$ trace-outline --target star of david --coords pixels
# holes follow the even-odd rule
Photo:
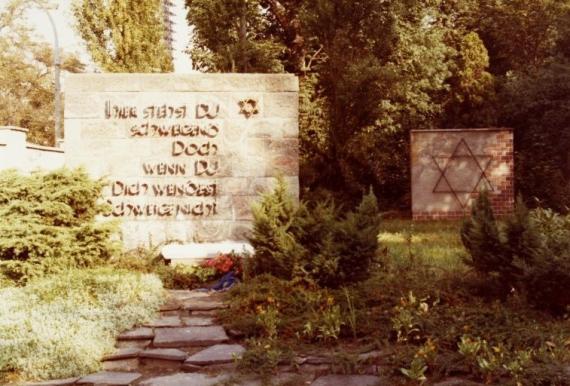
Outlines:
[[[440,173],[440,176],[433,189],[433,193],[451,193],[460,204],[461,208],[465,210],[469,203],[472,194],[482,190],[493,191],[493,187],[486,173],[493,159],[492,155],[485,154],[481,155],[474,154],[466,141],[462,138],[457,145],[451,156],[432,156],[433,161]]]

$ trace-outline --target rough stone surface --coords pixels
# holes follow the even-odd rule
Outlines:
[[[135,371],[138,369],[140,362],[138,356],[137,358],[123,359],[103,362],[102,367],[103,371],[115,371],[126,372]]]
[[[181,386],[185,385],[192,386],[212,386],[224,381],[229,377],[223,375],[219,376],[209,376],[204,374],[192,373],[180,373],[172,375],[152,378],[140,383],[141,386]]]
[[[76,378],[71,378],[56,380],[52,380],[40,382],[32,383],[28,383],[27,386],[67,386],[75,384],[79,379],[79,377],[74,377]]]
[[[109,372],[105,371],[103,372],[95,373],[82,378],[76,384],[86,384],[116,386],[125,386],[130,385],[142,376],[140,373],[121,372]]]
[[[114,361],[124,359],[128,359],[135,358],[140,354],[142,350],[138,348],[124,348],[118,350],[114,353],[109,355],[104,356],[102,360],[105,361]]]
[[[221,344],[212,346],[189,357],[185,363],[197,365],[209,365],[227,363],[233,362],[237,358],[241,357],[245,350],[243,346],[235,344]]]
[[[363,375],[328,375],[326,376],[320,377],[311,384],[311,386],[377,386],[381,380],[381,378],[375,376]]]
[[[211,311],[220,309],[227,308],[227,306],[224,302],[215,300],[207,299],[192,299],[184,301],[183,305],[184,309],[192,312],[199,311],[203,312],[204,311]]]
[[[116,342],[116,346],[118,349],[122,349],[133,348],[143,349],[149,346],[152,340],[148,339],[144,339],[146,340],[119,340]]]
[[[458,378],[451,378],[434,384],[434,386],[482,386],[482,384],[467,380]]]
[[[164,316],[158,319],[157,319],[145,324],[144,326],[149,327],[179,327],[183,325],[179,316]]]
[[[204,327],[193,327],[171,328],[165,328],[157,329],[153,345],[158,348],[169,348],[186,347],[211,345],[225,342],[229,339],[224,330],[221,326],[208,326]]]
[[[111,182],[102,194],[111,204],[113,217],[121,220],[123,240],[127,247],[156,244],[175,239],[188,243],[198,240],[203,243],[219,243],[227,241],[244,241],[252,225],[250,203],[271,186],[276,176],[283,176],[291,186],[292,194],[297,194],[299,185],[298,134],[299,85],[296,76],[285,74],[70,74],[65,81],[65,101],[66,165],[70,167],[84,166],[93,177],[106,177]]]
[[[149,349],[141,352],[140,357],[143,358],[159,359],[164,360],[180,361],[184,361],[188,356],[186,352],[176,349]]]
[[[153,330],[150,328],[142,327],[144,328],[139,328],[129,331],[123,333],[119,335],[118,340],[145,340],[152,339],[154,336]]]
[[[189,317],[183,317],[182,319],[182,323],[186,326],[209,326],[214,325],[214,319],[210,317],[191,316]]]

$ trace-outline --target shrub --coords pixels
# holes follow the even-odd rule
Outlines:
[[[465,222],[461,234],[463,242],[469,253],[468,263],[481,273],[488,275],[496,274],[506,288],[517,288],[523,290],[531,303],[539,308],[562,314],[570,304],[570,215],[563,216],[548,209],[537,209],[529,211],[519,198],[515,214],[504,224],[495,220],[487,196],[482,194],[473,208],[473,216]]]
[[[296,207],[281,180],[273,192],[265,195],[260,203],[253,208],[254,220],[254,227],[250,241],[256,252],[251,260],[251,273],[255,275],[266,273],[285,279],[291,279],[295,277],[303,277],[320,285],[334,288],[364,280],[368,278],[372,264],[376,261],[377,237],[379,230],[379,215],[376,199],[372,192],[364,196],[360,205],[353,211],[345,213],[331,201],[302,203]]]
[[[85,270],[74,270],[59,274],[31,280],[25,287],[8,287],[0,290],[0,342],[0,382],[3,374],[11,378],[38,379],[50,379],[76,376],[98,370],[101,357],[112,352],[116,335],[132,326],[150,320],[162,300],[161,282],[153,275],[145,275],[108,268],[98,268]]]
[[[117,247],[110,239],[115,227],[108,223],[95,222],[95,217],[104,212],[105,207],[97,203],[103,187],[102,181],[92,181],[83,170],[62,170],[46,173],[37,172],[28,176],[20,175],[13,171],[0,172],[0,271],[11,279],[22,282],[34,277],[63,270],[72,267],[90,267],[110,259]]]

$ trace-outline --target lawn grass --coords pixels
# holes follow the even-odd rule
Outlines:
[[[382,222],[379,240],[381,247],[386,248],[389,260],[392,264],[400,264],[417,263],[447,270],[461,270],[465,269],[461,258],[466,252],[461,242],[459,232],[461,225],[461,221],[449,221],[415,222],[410,220],[390,219]]]
[[[24,287],[7,287],[0,289],[0,383],[28,380],[56,379],[82,375],[99,370],[101,357],[113,351],[116,336],[121,332],[152,317],[162,301],[162,284],[156,276],[105,268],[74,270],[65,273],[32,280]]]

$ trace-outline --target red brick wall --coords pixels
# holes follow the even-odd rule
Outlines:
[[[438,193],[432,187],[442,173],[434,164],[431,157],[451,154],[456,145],[463,139],[474,149],[474,153],[486,155],[490,162],[485,174],[492,187],[492,191],[488,191],[495,215],[500,217],[507,215],[513,211],[514,205],[514,169],[513,134],[511,129],[467,129],[458,130],[413,131],[411,136],[412,148],[412,214],[414,220],[439,220],[460,219],[470,214],[471,205],[478,196],[478,192],[460,194],[461,201],[452,193]]]

